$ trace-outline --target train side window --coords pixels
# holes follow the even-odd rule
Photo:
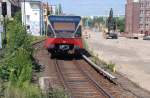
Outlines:
[[[81,34],[82,30],[81,32],[82,29],[80,25],[76,33],[77,36],[78,34],[78,37],[81,37]]]
[[[52,29],[50,26],[48,26],[47,31],[47,36],[52,37],[54,36]]]

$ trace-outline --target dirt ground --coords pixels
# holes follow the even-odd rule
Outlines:
[[[44,47],[44,41],[41,45],[40,43],[40,46],[34,46],[36,47],[35,50],[34,57],[39,65],[41,65],[43,69],[40,73],[36,73],[40,81],[41,76],[45,82],[46,81],[43,85],[43,83],[40,83],[40,86],[42,86],[42,88],[47,88],[49,87],[57,89],[63,89],[63,88],[59,80],[60,80],[58,77],[55,66],[54,67],[54,63],[53,60],[49,59],[51,58],[49,53],[48,52]]]
[[[116,70],[120,73],[119,77],[125,76],[127,78],[134,82],[136,84],[133,86],[129,85],[128,87],[129,89],[135,91],[133,92],[138,92],[138,86],[139,86],[145,89],[140,92],[144,92],[147,90],[150,91],[150,53],[149,48],[150,50],[150,44],[149,46],[150,41],[145,41],[141,39],[137,40],[136,39],[132,39],[120,38],[116,40],[117,39],[105,39],[102,37],[102,33],[98,32],[94,32],[90,31],[91,32],[87,32],[90,34],[90,38],[86,40],[89,46],[89,49],[93,51],[94,51],[95,54],[98,54],[99,58],[100,58],[108,62],[112,62],[116,64]],[[142,98],[150,98],[149,93],[147,93],[148,95],[147,95]],[[144,95],[144,93],[137,93],[137,94],[141,95],[140,94]],[[126,82],[122,83],[126,85]],[[120,79],[121,81],[121,78]],[[140,91],[140,89],[139,90]]]

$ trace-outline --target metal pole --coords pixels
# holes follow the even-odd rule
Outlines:
[[[4,17],[4,39],[3,44],[4,42],[4,48],[5,48],[7,43],[6,30],[6,24],[5,15]]]
[[[25,0],[24,1],[24,20],[25,30],[26,28],[26,17],[25,6]]]
[[[2,36],[3,28],[2,21],[2,17],[0,16],[0,49],[2,49]],[[2,10],[0,10],[0,15],[3,15],[2,14]],[[0,9],[2,9],[2,3],[0,6]]]
[[[0,33],[0,49],[2,49],[2,25],[0,20],[0,30],[1,28]]]

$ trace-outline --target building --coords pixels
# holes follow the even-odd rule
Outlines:
[[[150,0],[139,0],[140,11],[139,22],[139,32],[143,34],[144,33],[146,35],[150,35]]]
[[[129,34],[130,36],[134,36],[134,35],[139,33],[139,13],[140,9],[139,8],[139,4],[138,0],[127,0],[127,2],[125,12],[125,32]]]
[[[52,15],[56,15],[57,5],[49,5],[50,13]]]
[[[125,17],[126,19],[126,26],[125,31],[130,34],[132,35],[136,34],[140,35],[142,34],[146,35],[150,35],[150,0],[127,0],[126,9]]]
[[[43,13],[42,2],[39,0],[40,1],[35,0],[37,1],[33,0],[27,0],[24,2],[25,1],[21,2],[21,6],[22,20],[23,24],[26,25],[27,29],[28,32],[35,36],[39,36],[43,34],[44,30],[44,22]]]
[[[6,2],[7,6],[7,16],[8,18],[12,18],[19,9],[20,11],[20,7],[19,2],[18,0],[0,0],[0,16],[2,13],[2,2]]]

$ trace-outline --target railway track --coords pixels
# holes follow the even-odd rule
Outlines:
[[[95,65],[91,67],[91,63],[87,62],[89,63],[85,62],[88,61],[83,59],[77,60],[67,60],[66,58],[62,57],[56,59],[50,59],[50,55],[44,47],[44,40],[38,42],[33,44],[33,49],[34,47],[37,51],[35,55],[35,57],[39,64],[41,64],[45,67],[41,75],[42,77],[46,77],[47,79],[45,82],[44,86],[47,88],[58,89],[65,88],[66,92],[71,96],[67,98],[112,98],[112,96],[115,98],[139,98],[139,97],[127,89],[126,89],[119,84],[120,85],[115,85],[109,81],[108,82],[108,78],[104,77],[103,75],[105,72],[101,74],[101,72],[99,72],[99,68],[95,67]],[[147,95],[143,95],[146,96],[142,98],[147,98],[147,97]],[[106,92],[109,91],[109,93]]]
[[[59,78],[60,78],[63,85],[63,86],[67,92],[69,92],[70,97],[73,98],[113,98],[108,92],[103,89],[101,85],[94,80],[91,75],[90,76],[87,72],[83,70],[82,65],[80,67],[78,61],[74,60],[73,61],[69,60],[59,60],[55,59],[54,62],[54,63],[56,67]]]

